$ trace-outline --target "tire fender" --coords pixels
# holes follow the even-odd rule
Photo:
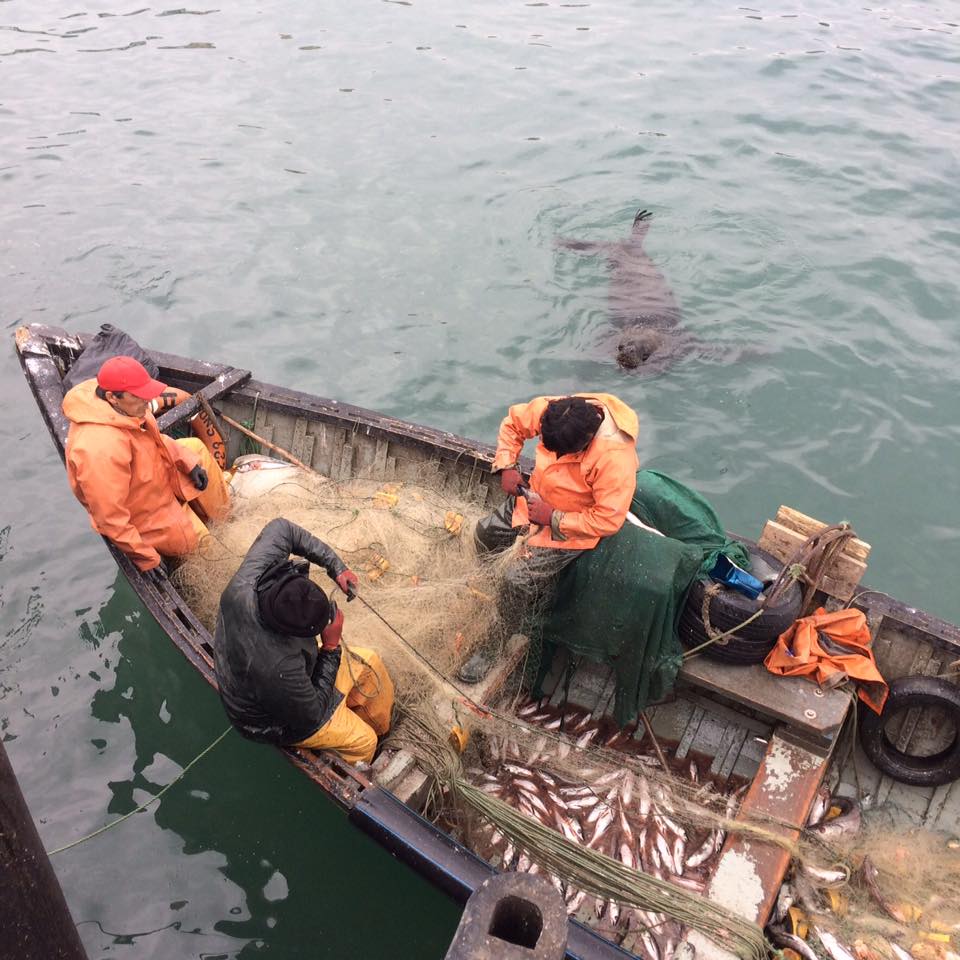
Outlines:
[[[891,683],[889,694],[882,713],[878,715],[870,709],[861,709],[858,716],[860,741],[864,751],[877,768],[899,782],[921,786],[939,786],[960,778],[960,687],[938,677],[914,675],[899,678]],[[927,756],[916,756],[901,752],[885,733],[885,726],[894,714],[913,708],[940,707],[949,715],[954,727],[953,742],[937,753]]]

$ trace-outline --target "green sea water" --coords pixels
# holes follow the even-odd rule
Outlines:
[[[847,519],[872,546],[868,583],[952,621],[960,620],[958,590],[960,263],[960,15],[954,3],[921,2],[872,7],[830,2],[749,8],[731,3],[373,2],[174,7],[0,0],[0,309],[8,347],[0,353],[0,490],[0,734],[49,849],[86,834],[153,795],[228,725],[218,701],[145,614],[74,500],[13,353],[13,329],[37,321],[85,332],[112,321],[150,347],[251,368],[256,377],[490,441],[507,404],[541,393],[599,389],[620,395],[640,413],[642,464],[674,475],[709,496],[728,528],[754,537],[782,502],[827,521]],[[90,958],[439,958],[452,937],[459,909],[347,824],[340,812],[275,752],[230,736],[148,812],[53,860]],[[671,284],[699,348],[656,378],[625,374],[611,359],[607,264],[557,247],[558,237],[616,241],[642,206],[654,211],[647,249]]]

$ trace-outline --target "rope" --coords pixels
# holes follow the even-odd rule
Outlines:
[[[189,770],[201,759],[222,741],[232,730],[232,726],[227,729],[185,766],[178,776],[147,801],[126,814],[85,836],[53,850],[46,852],[49,857],[76,846],[101,834],[112,827],[116,826],[135,814],[144,810],[149,806],[160,799],[173,785],[180,781]]]
[[[516,844],[536,855],[538,861],[554,873],[571,881],[580,888],[594,895],[673,917],[701,932],[719,945],[747,960],[761,960],[768,952],[761,928],[734,912],[708,899],[689,892],[668,881],[628,867],[596,850],[573,843],[555,830],[525,816],[503,801],[491,796],[452,773],[447,781],[457,795],[495,825]]]
[[[723,645],[727,639],[762,615],[763,609],[761,608],[744,621],[732,628],[724,632],[712,637],[703,643],[684,652],[683,659],[686,660],[696,655],[707,647],[717,643]]]

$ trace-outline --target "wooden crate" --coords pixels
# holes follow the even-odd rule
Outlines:
[[[788,507],[781,505],[774,520],[768,521],[758,542],[759,547],[783,562],[787,562],[810,536],[825,529],[828,525]],[[871,548],[869,544],[859,539],[851,539],[845,544],[844,549],[828,566],[821,581],[821,589],[829,595],[844,601],[851,599],[867,568],[867,561]]]

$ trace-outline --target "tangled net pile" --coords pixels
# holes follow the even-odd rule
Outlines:
[[[832,957],[831,937],[858,960],[957,960],[955,948],[960,936],[960,839],[931,829],[904,828],[896,811],[882,807],[862,809],[850,800],[841,799],[833,809],[841,814],[834,819],[826,819],[806,832],[793,873],[781,890],[774,919],[778,928],[822,944]]]

